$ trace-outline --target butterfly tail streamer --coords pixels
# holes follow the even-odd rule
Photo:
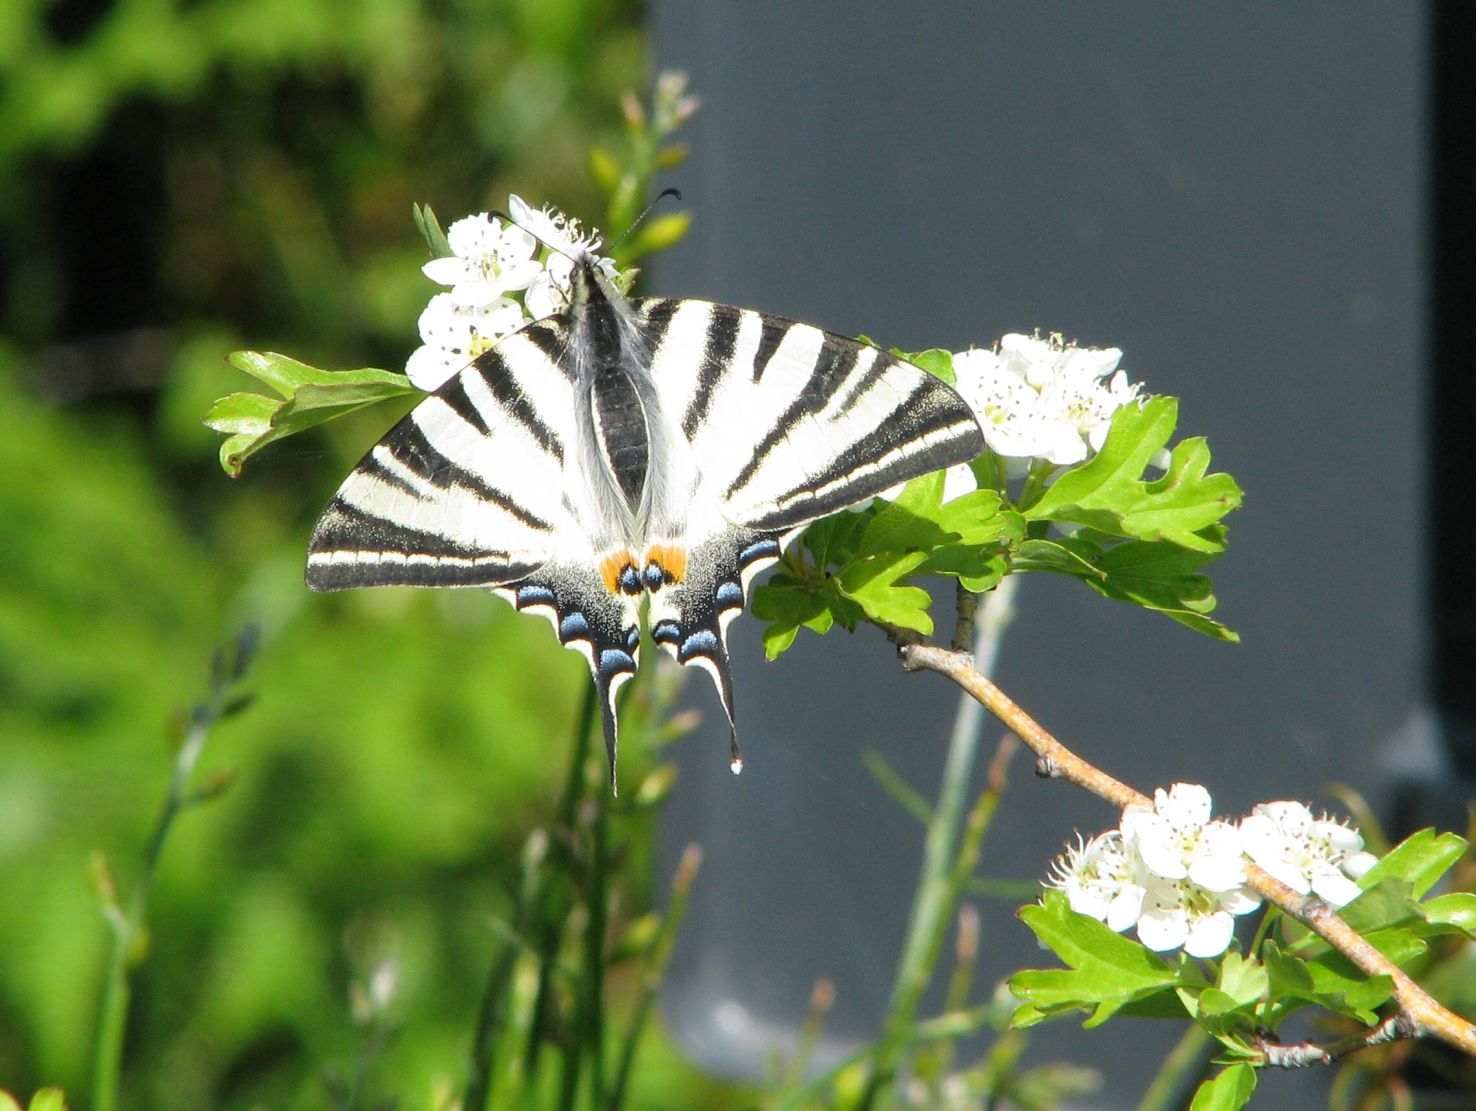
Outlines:
[[[732,679],[726,639],[728,625],[742,611],[753,576],[776,561],[781,551],[781,534],[742,529],[735,529],[702,542],[687,552],[683,581],[652,595],[650,619],[652,639],[684,666],[695,666],[706,672],[712,680],[730,724],[730,765],[735,774],[742,770],[742,757],[737,738]]]

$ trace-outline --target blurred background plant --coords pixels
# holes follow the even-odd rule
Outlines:
[[[100,851],[125,893],[134,889],[141,852],[171,775],[171,715],[197,694],[210,648],[249,618],[263,625],[253,708],[217,726],[197,777],[237,773],[228,792],[180,818],[152,886],[146,958],[137,965],[122,1082],[123,1106],[369,1105],[391,1092],[420,1103],[464,1083],[482,976],[501,941],[493,921],[516,922],[530,839],[558,810],[586,677],[583,663],[490,597],[390,591],[311,599],[300,582],[305,535],[334,486],[395,413],[349,417],[261,457],[241,484],[224,477],[201,413],[244,381],[222,356],[243,346],[284,349],[329,366],[402,366],[431,285],[418,273],[426,248],[410,217],[415,200],[456,215],[502,204],[512,189],[619,228],[663,156],[623,92],[650,84],[638,5],[617,0],[532,0],[486,5],[205,0],[191,5],[13,0],[0,8],[0,521],[0,1085],[20,1094],[57,1083],[84,1106],[110,938],[87,862]],[[608,841],[624,858],[620,913],[636,921],[649,898],[651,829],[639,787],[658,765],[632,729],[622,760],[631,818]],[[633,1080],[632,1102],[711,1103],[710,1086],[649,1038]],[[570,851],[549,831],[551,856]],[[634,974],[622,1000],[638,1002]]]

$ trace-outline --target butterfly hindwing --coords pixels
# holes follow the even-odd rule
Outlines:
[[[735,713],[726,637],[729,624],[741,612],[752,578],[779,558],[783,539],[780,534],[733,528],[719,532],[685,549],[681,579],[652,591],[649,618],[652,639],[683,665],[700,667],[712,678],[731,726],[735,726]],[[731,748],[735,768],[741,765],[734,727]]]
[[[620,689],[635,673],[639,657],[639,589],[622,588],[617,575],[614,592],[607,581],[588,563],[565,563],[553,561],[525,579],[496,589],[520,611],[538,614],[550,620],[563,646],[578,651],[588,661],[595,686],[611,777],[614,786],[617,748],[616,697]]]

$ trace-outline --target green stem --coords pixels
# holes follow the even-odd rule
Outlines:
[[[1138,1111],[1164,1111],[1181,1106],[1187,1085],[1186,1077],[1192,1072],[1196,1075],[1202,1070],[1208,1058],[1207,1051],[1215,1040],[1199,1025],[1191,1023],[1164,1061],[1138,1105]]]
[[[94,1058],[93,1111],[114,1111],[118,1106],[123,1055],[131,997],[131,973],[143,961],[142,939],[146,937],[148,904],[156,871],[166,842],[177,816],[198,799],[189,794],[189,783],[214,723],[239,706],[227,707],[231,691],[244,672],[255,647],[256,628],[250,626],[238,636],[229,667],[222,652],[217,654],[211,688],[206,700],[191,707],[188,729],[175,758],[165,799],[146,846],[138,875],[126,912],[118,903],[104,865],[98,861],[104,893],[104,913],[113,929],[113,941],[100,1009]]]
[[[684,917],[689,896],[701,862],[701,849],[694,843],[686,847],[671,885],[671,896],[657,934],[648,950],[633,1014],[619,1058],[616,1076],[609,1097],[608,1106],[611,1111],[619,1111],[623,1104],[641,1037],[672,950],[676,933]]]
[[[960,699],[944,768],[939,800],[926,834],[924,860],[883,1036],[876,1047],[871,1075],[858,1107],[869,1108],[879,1099],[884,1107],[901,1053],[932,975],[938,951],[964,878],[955,876],[955,856],[970,778],[976,759],[984,719],[983,706],[967,695]],[[978,668],[985,673],[992,669],[1000,637],[1011,613],[1015,578],[1008,577],[986,596],[978,620],[976,656]]]
[[[524,1073],[531,1080],[537,1076],[537,1066],[544,1040],[544,1032],[568,907],[555,904],[557,875],[568,872],[567,864],[551,866],[540,885],[536,903],[538,918],[537,950],[538,954],[538,979],[530,1020],[530,1032],[525,1056]],[[568,853],[566,839],[572,837],[580,799],[585,792],[586,770],[597,703],[595,686],[590,682],[585,688],[570,749],[570,757],[564,788],[559,805],[553,852]],[[570,1064],[576,1070],[573,1079],[577,1083],[578,1054],[566,1054],[564,1074],[565,1107],[572,1107]]]
[[[485,1111],[491,1099],[499,1040],[508,1023],[507,1009],[511,983],[519,952],[517,938],[525,932],[534,909],[538,904],[544,879],[543,864],[546,855],[547,835],[541,830],[534,830],[523,852],[523,874],[513,921],[512,937],[505,938],[501,950],[490,964],[473,1034],[471,1071],[463,1104],[466,1111]]]
[[[592,827],[586,897],[587,911],[584,970],[585,983],[584,1014],[580,1025],[584,1048],[590,1058],[590,1108],[594,1111],[605,1106],[604,1041],[604,1012],[603,991],[605,964],[607,838],[609,815],[608,792],[598,791]]]

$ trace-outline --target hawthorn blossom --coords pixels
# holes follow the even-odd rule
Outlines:
[[[1047,337],[1006,334],[992,350],[972,350],[956,353],[953,362],[958,390],[978,416],[989,448],[1004,459],[1039,459],[1055,465],[1071,465],[1084,460],[1103,446],[1114,412],[1137,399],[1142,385],[1129,383],[1124,372],[1117,368],[1123,354],[1118,348],[1085,348],[1065,343],[1058,334]]]
[[[1233,936],[1233,917],[1247,913],[1260,905],[1261,899],[1242,887],[1226,891],[1212,891],[1189,880],[1150,877],[1143,902],[1143,911],[1136,924],[1138,938],[1146,947],[1155,951],[1166,951],[1182,947],[1191,957],[1204,958],[1218,956],[1227,949]]]
[[[602,244],[599,232],[584,233],[579,223],[551,206],[535,210],[515,194],[509,196],[509,209],[512,219],[535,235],[548,249],[541,269],[528,285],[524,299],[532,319],[539,319],[562,310],[568,303],[574,259],[593,254]],[[618,275],[614,260],[606,257],[594,257],[595,268],[613,281]]]
[[[592,257],[596,269],[614,281],[620,277],[612,259],[592,255],[601,243],[598,233],[584,234],[578,223],[550,206],[535,210],[514,194],[508,198],[512,218],[509,222],[483,212],[454,222],[445,235],[453,254],[427,262],[421,270],[430,279],[450,289],[431,298],[418,323],[422,344],[407,360],[406,373],[416,388],[433,392],[499,340],[530,322],[562,310],[567,304],[574,258]]]
[[[1073,910],[1097,918],[1119,933],[1135,926],[1139,941],[1158,952],[1182,947],[1192,957],[1213,957],[1224,951],[1233,937],[1233,918],[1259,907],[1261,898],[1247,888],[1238,827],[1221,820],[1212,820],[1212,799],[1202,786],[1176,783],[1167,791],[1157,790],[1152,804],[1125,807],[1119,828],[1069,848],[1054,864],[1049,885],[1063,890]]]
[[[1242,858],[1241,834],[1237,827],[1223,820],[1211,821],[1212,801],[1208,791],[1200,785],[1176,783],[1167,791],[1156,789],[1152,806],[1133,804],[1123,809],[1121,828],[1125,842],[1140,855],[1150,873],[1167,880],[1188,880],[1212,892],[1232,891],[1244,885],[1246,878]]]
[[[1135,924],[1141,913],[1146,889],[1143,885],[1148,877],[1140,862],[1126,847],[1119,831],[1110,830],[1087,841],[1081,838],[1052,864],[1052,876],[1048,883],[1064,892],[1073,910],[1105,922],[1113,931],[1122,932]]]
[[[1346,905],[1361,893],[1355,880],[1365,874],[1377,859],[1363,849],[1363,839],[1356,829],[1325,816],[1315,819],[1308,807],[1292,800],[1259,804],[1239,825],[1245,851],[1263,869],[1301,894],[1314,893],[1335,907]]]
[[[506,335],[518,329],[526,322],[523,307],[510,298],[502,297],[485,306],[475,307],[458,304],[453,293],[443,293],[433,296],[417,322],[423,344],[407,360],[406,373],[414,386],[428,392],[435,390]]]
[[[451,296],[458,307],[477,309],[488,307],[509,293],[525,290],[543,269],[536,256],[537,242],[530,232],[484,212],[458,220],[451,225],[446,236],[452,255],[431,260],[422,267],[422,272],[433,281],[451,288]]]

